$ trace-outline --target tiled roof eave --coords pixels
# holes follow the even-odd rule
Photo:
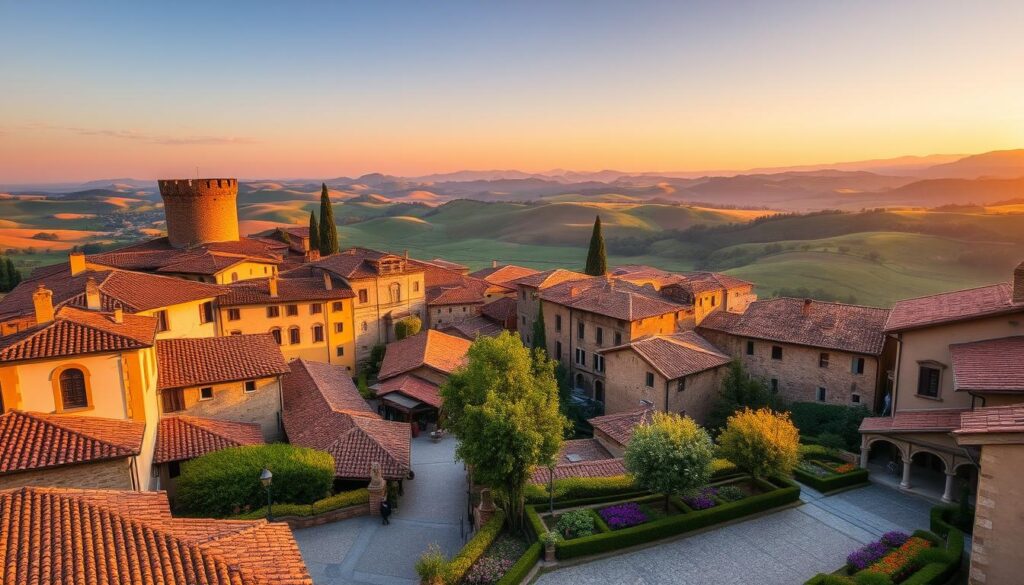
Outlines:
[[[836,344],[826,344],[815,345],[777,338],[775,337],[715,327],[703,324],[696,327],[698,330],[703,329],[727,334],[739,337],[784,344],[813,349],[826,349],[849,354],[871,357],[879,357],[884,350],[884,337],[880,348],[875,351],[865,351]]]
[[[975,320],[981,318],[993,317],[1021,312],[1024,313],[1024,304],[1017,304],[996,310],[978,312],[966,315],[923,323],[900,325],[890,327],[887,323],[883,329],[884,333],[895,333],[941,326]]]

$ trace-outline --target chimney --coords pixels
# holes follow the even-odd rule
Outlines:
[[[36,324],[39,325],[54,321],[54,310],[52,300],[52,291],[46,288],[41,282],[33,294],[33,299]]]
[[[269,295],[273,298],[278,298],[278,278],[276,274],[269,278],[268,283]]]
[[[409,253],[408,249],[405,249],[404,252],[404,259],[407,260],[409,259]]]
[[[72,276],[80,274],[86,270],[86,261],[84,253],[80,252],[73,252],[69,254],[69,263],[70,273]]]
[[[1013,286],[1012,299],[1013,303],[1024,303],[1024,262],[1021,262],[1014,270]]]
[[[570,287],[569,294],[570,292],[570,297],[574,297],[578,296],[580,291],[578,287],[572,286],[574,287]]]
[[[808,316],[810,313],[812,302],[811,298],[805,298],[803,303],[801,312],[803,316]]]
[[[492,259],[492,268],[497,268],[498,266],[498,262],[496,259]]]
[[[98,285],[93,277],[89,277],[86,282],[85,289],[86,299],[86,303],[88,310],[95,311],[99,311],[101,308],[101,297]]]
[[[114,308],[113,315],[113,321],[118,324],[123,324],[124,320],[123,308],[119,305]]]
[[[307,263],[318,261],[320,258],[320,254],[319,250],[314,249],[310,249],[305,252],[304,257],[304,262]]]
[[[322,272],[324,284],[325,289],[329,291],[333,289],[333,283],[332,279],[330,275],[326,270]]]

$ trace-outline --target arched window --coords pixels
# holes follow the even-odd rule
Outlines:
[[[368,331],[368,325],[366,321],[362,321],[364,322],[361,322],[361,328],[362,332],[364,332]]]
[[[280,328],[274,328],[269,331],[273,337],[278,345],[282,345],[282,336]]]
[[[66,410],[78,408],[84,408],[88,406],[88,399],[86,389],[84,372],[76,368],[71,368],[61,372],[59,380],[62,403],[62,409]]]
[[[295,326],[289,328],[289,342],[294,345],[301,343],[301,336],[299,327]]]
[[[237,272],[232,272],[231,275],[231,282],[237,282],[238,280],[238,276]]]

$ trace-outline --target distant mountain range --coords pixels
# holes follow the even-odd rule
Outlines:
[[[953,204],[981,204],[1024,198],[1024,148],[971,155],[935,155],[741,171],[703,172],[628,173],[612,170],[585,172],[556,169],[543,173],[528,173],[516,170],[461,171],[414,177],[402,177],[373,173],[354,178],[338,177],[326,181],[335,199],[372,203],[416,203],[434,205],[456,199],[473,199],[483,201],[530,201],[534,200],[623,202],[657,201],[743,207],[765,207],[797,211],[901,206],[932,207]],[[46,185],[0,185],[0,190],[13,194],[40,195],[65,199],[91,199],[109,197],[157,199],[156,181],[120,178],[76,184]],[[244,180],[240,190],[240,203],[270,203],[293,200],[313,201],[318,197],[320,180]]]

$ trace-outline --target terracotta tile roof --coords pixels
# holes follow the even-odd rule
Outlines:
[[[723,273],[700,271],[677,273],[671,272],[645,265],[623,265],[612,270],[611,274],[619,279],[640,285],[650,283],[659,289],[665,286],[677,286],[691,293],[691,294],[740,288],[752,288],[752,283]]]
[[[993,393],[1013,393],[1024,392],[1024,336],[1015,336],[960,344],[949,345],[954,375],[954,386],[957,391],[973,391]]]
[[[111,269],[105,270],[86,270],[75,275],[71,274],[67,264],[61,264],[60,269],[33,276],[21,283],[0,301],[0,317],[8,318],[17,315],[34,315],[34,307],[32,296],[40,283],[53,293],[53,303],[55,307],[70,305],[82,308],[87,308],[85,291],[87,281],[91,278],[95,281],[100,294],[102,309],[110,311],[119,306],[127,312],[137,312],[194,301],[213,298],[225,293],[226,289],[220,286],[150,274]]]
[[[1024,312],[1024,303],[1013,303],[1012,298],[1012,286],[1008,282],[999,284],[898,301],[893,307],[885,326],[885,331],[892,332],[984,317],[1019,312]]]
[[[389,379],[376,385],[376,393],[379,398],[395,392],[399,393],[436,408],[441,408],[442,400],[439,394],[439,387],[431,382],[410,374],[406,374]]]
[[[539,272],[513,279],[507,282],[507,285],[513,286],[522,285],[542,290],[555,285],[574,280],[581,280],[593,278],[585,274],[563,269],[555,269],[546,271]]]
[[[957,435],[966,435],[1000,433],[1019,433],[1024,432],[1024,403],[1004,406],[979,408],[961,413],[960,428],[954,431]]]
[[[140,453],[146,424],[141,422],[72,415],[60,415],[24,412],[12,410],[0,416],[0,473],[6,473],[133,456]]]
[[[402,479],[407,476],[411,465],[411,432],[409,424],[382,420],[360,396],[347,371],[342,367],[299,359],[292,362],[292,372],[283,378],[283,391],[284,399],[283,422],[290,443],[330,452],[334,458],[336,477],[368,480],[372,463],[380,462],[383,476],[388,479]]]
[[[651,287],[640,286],[606,277],[591,277],[584,280],[570,281],[549,287],[540,294],[542,300],[576,309],[630,322],[677,312],[691,310],[691,306],[678,303],[661,296]]]
[[[424,366],[448,375],[465,363],[467,353],[471,342],[463,338],[428,329],[408,338],[388,344],[379,374],[379,379],[384,380]]]
[[[603,350],[599,353],[607,353],[631,349],[668,380],[672,380],[728,364],[731,358],[692,330],[670,335],[645,336],[627,344]]]
[[[0,565],[0,582],[23,585],[49,585],[53,584],[98,585],[125,583],[136,585],[313,585],[288,524],[267,522],[172,518],[165,493],[30,487],[0,492],[0,557],[9,560]]]
[[[180,415],[164,417],[159,422],[154,459],[154,463],[162,463],[192,459],[208,453],[231,447],[264,444],[260,425],[253,423],[246,423]]]
[[[575,463],[557,464],[554,471],[555,480],[576,477],[613,477],[627,474],[623,458],[586,461]],[[547,467],[537,467],[532,470],[531,483],[540,484],[548,484],[550,475]]]
[[[207,275],[215,273],[242,260],[278,264],[282,262],[287,251],[287,244],[271,242],[244,237],[235,242],[216,242],[184,249],[175,248],[163,237],[108,252],[88,256],[88,262],[99,265],[128,270],[156,271]]]
[[[485,303],[485,294],[489,286],[485,281],[465,276],[462,276],[458,283],[446,284],[426,287],[426,300],[428,305],[433,306],[479,304]]]
[[[778,298],[756,301],[750,304],[744,313],[736,314],[719,310],[707,316],[696,330],[712,330],[738,336],[869,355],[880,355],[884,347],[885,337],[883,326],[888,315],[888,310],[854,305],[792,298]]]
[[[897,411],[894,416],[882,417],[870,417],[864,418],[859,429],[861,433],[868,432],[882,433],[897,432],[945,432],[952,431],[960,427],[961,414],[968,409],[930,409],[932,410],[908,411]]]
[[[538,274],[538,271],[533,269],[515,265],[502,265],[500,266],[487,268],[479,270],[470,274],[470,276],[482,279],[492,284],[509,288],[514,287],[513,281],[531,275]]]
[[[471,341],[481,336],[487,337],[499,335],[504,329],[499,325],[481,316],[475,316],[462,321],[445,326],[441,331],[449,335],[458,336]]]
[[[591,438],[587,439],[564,440],[558,458],[559,464],[577,463],[581,461],[587,461],[613,459],[613,457],[603,445],[596,439]]]
[[[278,294],[275,298],[270,296],[268,278],[253,279],[236,282],[226,287],[227,294],[218,301],[223,307],[236,306],[286,303],[293,301],[327,301],[351,298],[355,295],[346,284],[336,279],[332,279],[332,289],[325,289],[323,277],[287,277],[283,275],[277,280]]]
[[[595,430],[603,432],[610,438],[623,446],[627,446],[636,426],[650,423],[653,409],[642,409],[636,411],[606,415],[595,417],[587,420]]]
[[[208,338],[161,339],[157,343],[158,389],[179,388],[209,384],[252,379],[281,375],[290,372],[278,345],[270,334],[250,334]]]
[[[482,315],[499,323],[505,323],[510,320],[514,322],[516,317],[517,307],[516,299],[505,297],[496,300],[486,304],[480,309]]]
[[[32,327],[21,332],[0,338],[0,362],[39,359],[48,359],[86,354],[136,350],[153,346],[157,325],[156,318],[125,314],[121,323],[115,323],[112,313],[89,311],[66,306],[57,311],[54,321]]]
[[[415,262],[407,260],[402,256],[365,248],[353,247],[319,260],[310,264],[311,267],[326,270],[343,278],[356,280],[361,279],[378,277],[382,275],[377,264],[380,260],[404,260],[404,269],[388,274],[409,274],[422,272],[423,268]]]

